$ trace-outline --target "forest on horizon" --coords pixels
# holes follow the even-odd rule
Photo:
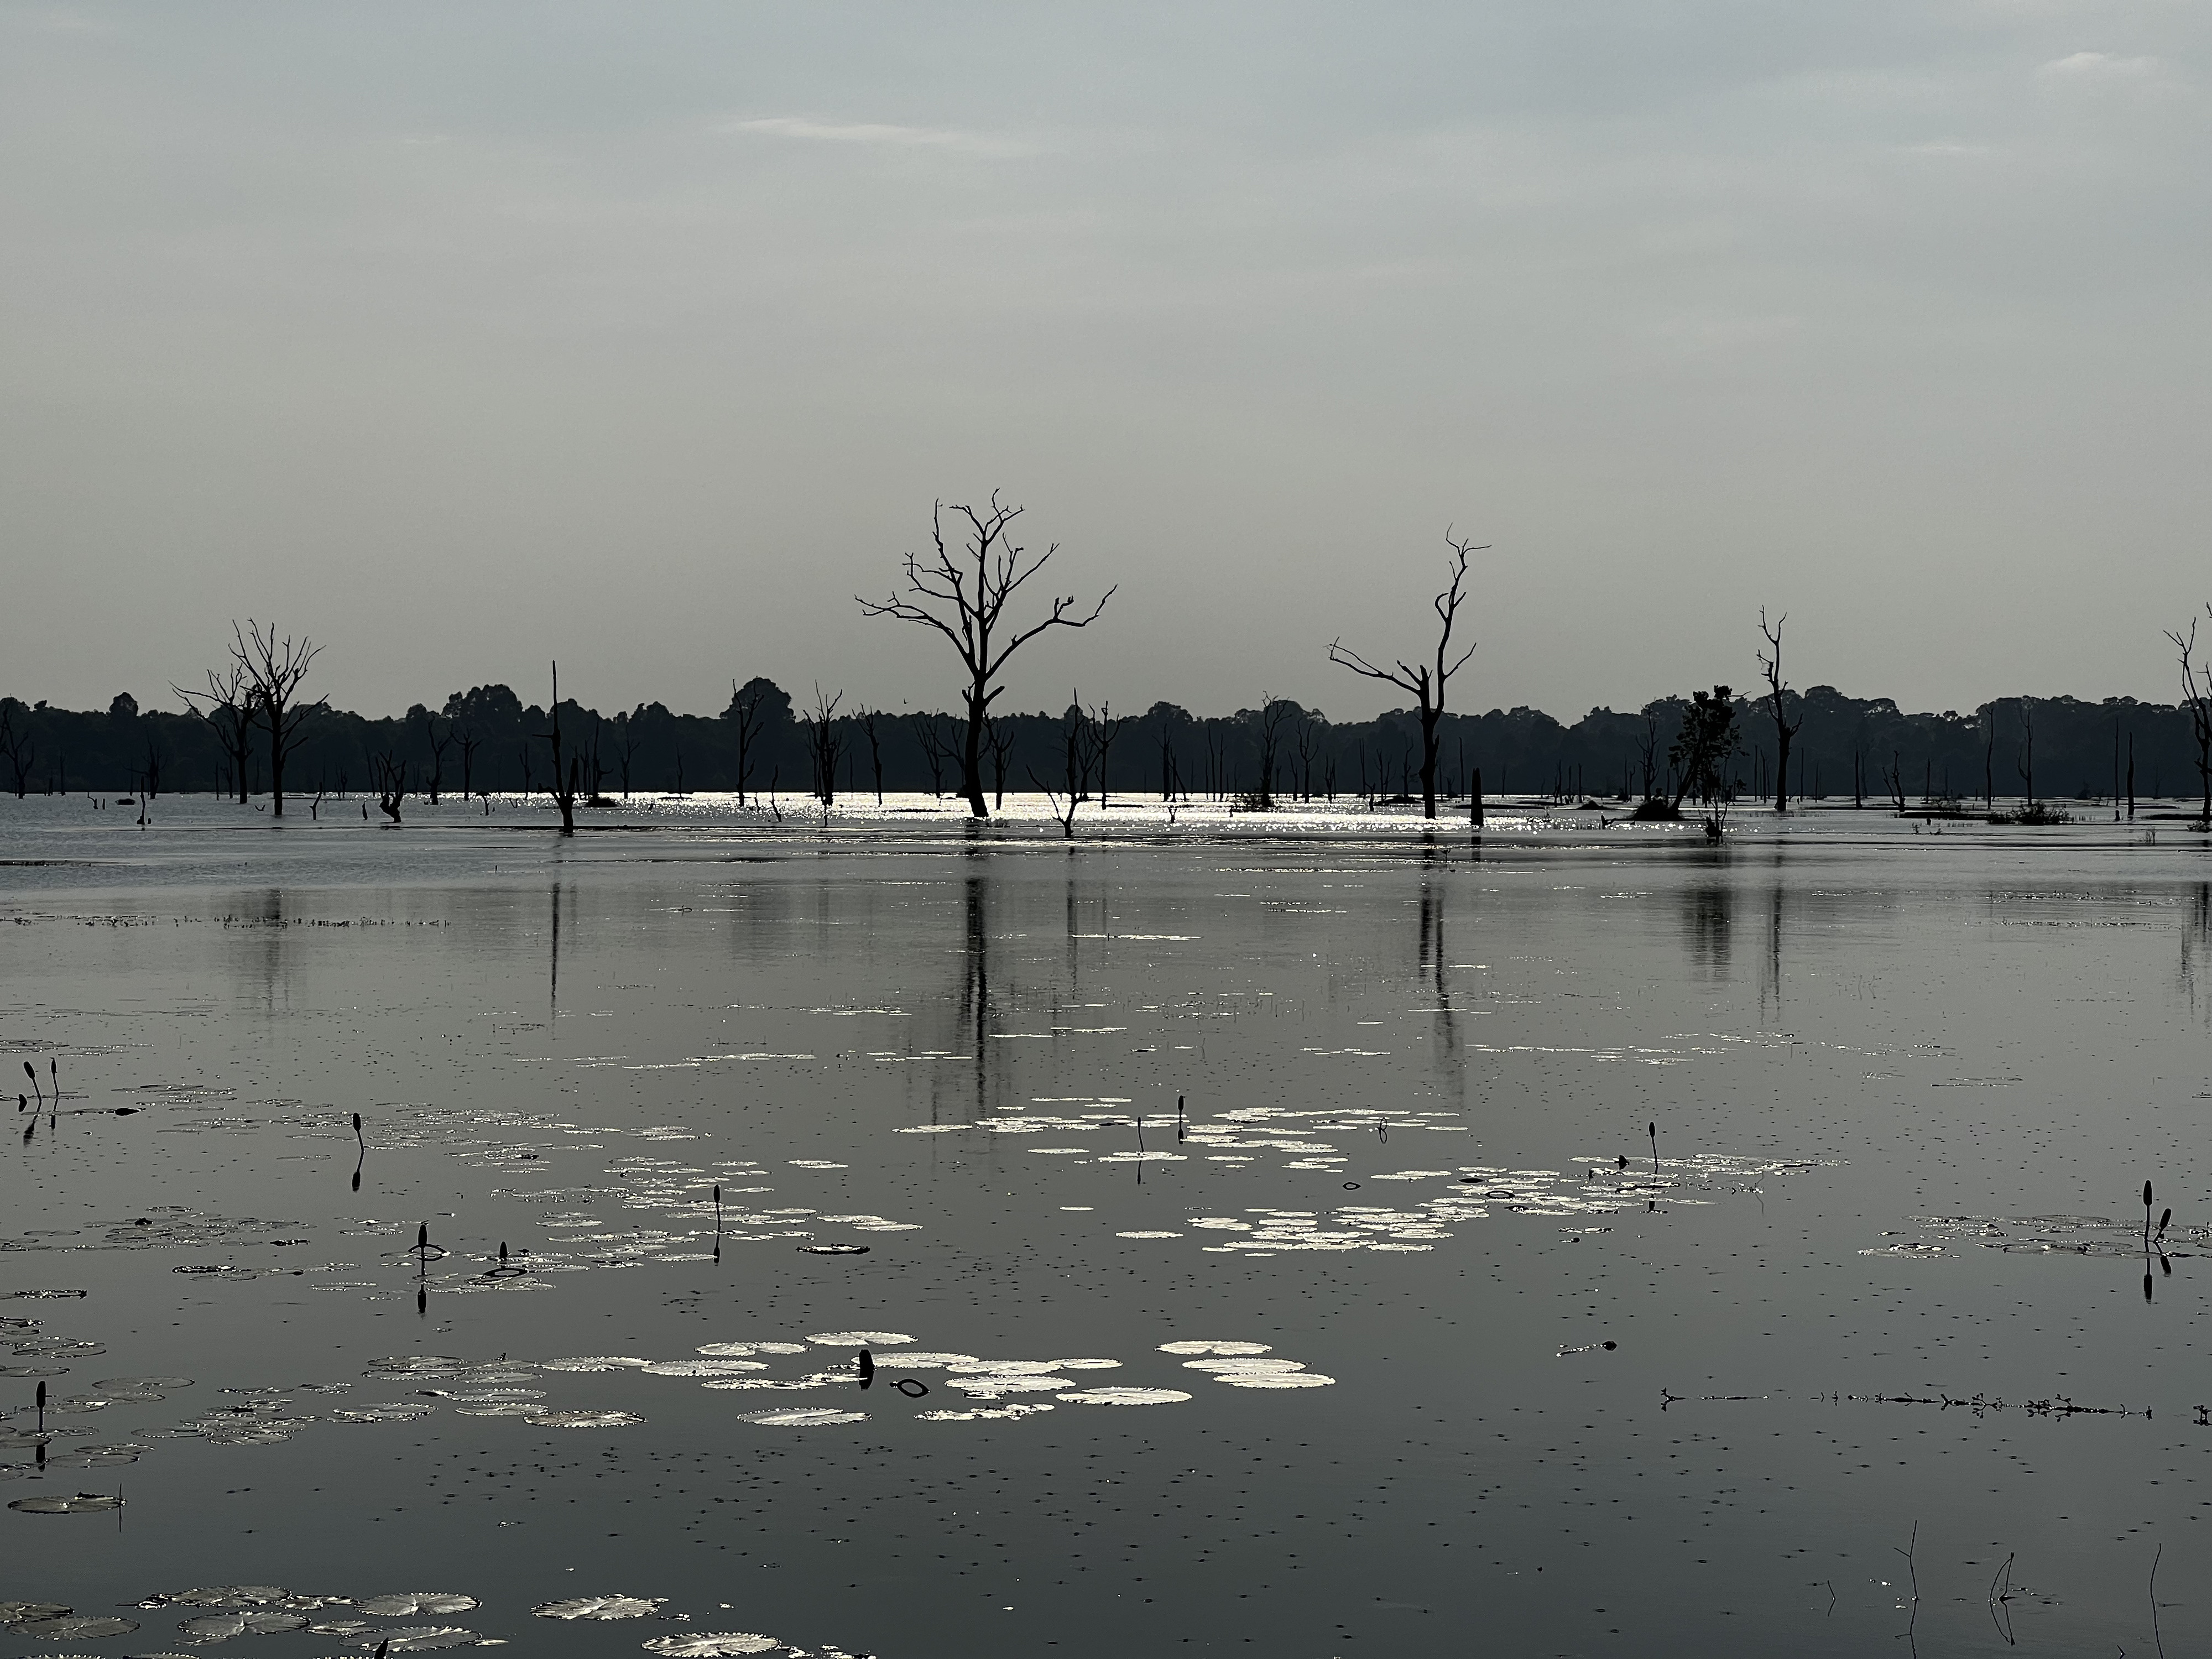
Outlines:
[[[1784,692],[1787,716],[1801,724],[1790,744],[1790,793],[1814,800],[1904,801],[2197,796],[2204,784],[2190,705],[2066,697],[1994,699],[1969,712],[1904,713],[1888,698],[1854,698],[1826,685]],[[1069,720],[1080,714],[1109,736],[1094,761],[1092,785],[1117,794],[1231,799],[1400,798],[1417,793],[1421,733],[1412,708],[1342,723],[1284,698],[1224,715],[1201,716],[1165,702],[1127,717],[1097,709],[995,715],[986,781],[1010,793],[1060,786]],[[787,797],[818,793],[821,757],[829,754],[835,793],[960,793],[959,716],[830,707],[802,707],[771,680],[753,679],[716,715],[679,714],[656,702],[605,715],[570,698],[561,702],[562,727],[600,794],[703,790]],[[405,766],[419,796],[546,789],[548,710],[495,684],[383,718],[310,705],[284,766],[287,794],[374,793],[380,767]],[[70,710],[0,696],[0,788],[11,795],[76,792],[238,793],[235,748],[198,707],[164,712],[123,692],[104,710]],[[1623,799],[1661,789],[1689,697],[1670,696],[1630,712],[1595,708],[1570,725],[1532,707],[1443,714],[1438,734],[1441,793],[1463,799],[1478,774],[1486,795]],[[1729,772],[1734,793],[1751,799],[1773,793],[1774,727],[1765,696],[1734,696],[1741,746]],[[251,794],[268,789],[265,740],[246,744],[244,784]],[[740,704],[754,716],[739,755]]]

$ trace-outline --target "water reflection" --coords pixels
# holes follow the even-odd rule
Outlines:
[[[1705,979],[1717,982],[1729,979],[1734,889],[1724,878],[1707,878],[1692,880],[1682,890],[1680,927],[1692,970]]]
[[[1425,836],[1422,854],[1423,876],[1418,897],[1418,959],[1424,988],[1431,998],[1431,1007],[1437,1022],[1437,1055],[1440,1064],[1455,1070],[1462,1060],[1462,1040],[1447,975],[1444,883],[1449,878],[1449,851],[1438,846],[1434,836]]]
[[[2212,883],[2199,882],[2191,890],[2189,921],[2181,932],[2179,959],[2176,978],[2191,1013],[2203,1012],[2212,1018],[2212,1004],[2201,1008],[2198,981],[2203,961],[2212,953]]]

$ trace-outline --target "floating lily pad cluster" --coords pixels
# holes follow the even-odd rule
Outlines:
[[[1993,1249],[2010,1253],[2136,1259],[2145,1249],[2144,1221],[2138,1219],[2118,1220],[2101,1216],[2054,1214],[2018,1217],[1942,1216],[1917,1218],[1917,1224],[1929,1237],[1863,1250],[1863,1255],[1908,1257],[1945,1255],[1968,1249]],[[2170,1225],[2155,1237],[2165,1255],[2174,1260],[2188,1259],[2212,1243],[2212,1226]]]
[[[451,1616],[477,1608],[476,1597],[447,1591],[397,1592],[363,1597],[296,1593],[275,1585],[240,1584],[155,1593],[136,1604],[144,1609],[185,1609],[191,1614],[179,1624],[179,1631],[195,1644],[214,1644],[245,1636],[288,1633],[299,1631],[342,1638],[353,1648],[403,1652],[477,1644],[486,1639],[463,1627],[443,1625],[393,1626],[375,1621]]]
[[[1410,1206],[1383,1206],[1364,1202],[1336,1205],[1325,1211],[1253,1206],[1236,1214],[1194,1216],[1185,1224],[1193,1231],[1233,1236],[1204,1247],[1208,1252],[1261,1255],[1303,1251],[1419,1252],[1454,1237],[1449,1226],[1504,1212],[1566,1218],[1610,1214],[1660,1200],[1676,1206],[1711,1205],[1716,1193],[1750,1189],[1761,1179],[1814,1167],[1814,1161],[1701,1156],[1622,1169],[1616,1160],[1583,1159],[1577,1172],[1463,1165],[1455,1170],[1407,1170],[1365,1176],[1364,1182],[1448,1182],[1447,1189]],[[1124,1234],[1127,1237],[1176,1237],[1172,1234]]]

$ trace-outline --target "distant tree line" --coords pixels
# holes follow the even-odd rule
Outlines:
[[[2134,788],[2144,796],[2199,796],[2205,782],[2197,707],[2069,697],[1996,699],[1969,712],[1905,714],[1887,698],[1860,699],[1818,685],[1779,695],[1790,731],[1789,793],[1807,800],[1890,807],[1994,797],[2109,799]],[[991,713],[978,738],[984,796],[1047,788],[1072,797],[1237,801],[1255,809],[1300,799],[1420,800],[1424,725],[1418,707],[1345,722],[1282,697],[1213,717],[1159,702],[1140,714],[1112,717],[1072,700],[1060,712]],[[902,791],[963,798],[968,710],[934,714],[848,708],[817,688],[805,708],[771,680],[737,684],[718,715],[678,714],[657,702],[605,715],[570,698],[560,703],[563,772],[584,805],[644,792],[741,792],[764,803]],[[1773,799],[1778,762],[1773,696],[1731,696],[1737,745],[1722,771],[1698,742],[1694,699],[1668,696],[1631,713],[1597,708],[1570,725],[1531,708],[1435,715],[1436,793],[1464,802],[1479,772],[1491,796],[1644,800],[1714,788],[1747,799]],[[378,799],[397,775],[415,799],[554,790],[551,712],[493,684],[380,719],[314,704],[289,710],[283,763],[288,793]],[[15,795],[81,791],[269,794],[271,783],[268,732],[221,708],[159,711],[124,692],[103,711],[74,711],[0,696],[0,787]]]
[[[2194,794],[2212,828],[2212,666],[2199,659],[2197,625],[2169,632],[2183,683],[2178,705],[2018,697],[1988,702],[1971,713],[1905,714],[1888,699],[1851,699],[1829,685],[1797,691],[1783,672],[1784,617],[1759,613],[1761,694],[1742,697],[1723,684],[1622,713],[1600,707],[1570,726],[1527,707],[1476,714],[1447,711],[1444,691],[1477,648],[1458,625],[1478,545],[1447,529],[1447,585],[1433,597],[1434,647],[1372,659],[1335,641],[1327,659],[1410,696],[1412,706],[1347,724],[1271,694],[1230,715],[1200,716],[1165,702],[1120,717],[1073,692],[1062,713],[1015,714],[999,707],[1007,659],[1038,636],[1097,622],[1115,588],[1085,607],[1074,596],[1021,592],[1059,550],[1032,553],[1015,538],[1023,509],[994,494],[985,507],[935,504],[929,553],[908,554],[888,599],[857,601],[866,616],[910,623],[941,635],[961,660],[957,713],[894,713],[846,704],[842,691],[814,684],[805,704],[764,678],[737,684],[720,715],[678,714],[657,702],[605,715],[561,695],[555,663],[550,708],[527,705],[507,685],[479,686],[381,720],[337,710],[304,689],[320,646],[251,621],[234,628],[226,662],[166,714],[120,693],[102,714],[0,697],[0,784],[19,795],[79,790],[266,794],[281,817],[288,798],[368,797],[396,824],[409,799],[544,793],[572,832],[576,813],[644,793],[733,792],[744,805],[918,792],[963,799],[973,817],[988,817],[1011,789],[1042,791],[1071,836],[1079,804],[1136,796],[1224,801],[1259,811],[1290,799],[1419,803],[1426,817],[1462,799],[1478,826],[1486,794],[1632,803],[1638,817],[1676,817],[1692,798],[1715,839],[1735,799],[1838,801],[1950,813],[2018,797],[2014,822],[2063,821],[2045,802]]]

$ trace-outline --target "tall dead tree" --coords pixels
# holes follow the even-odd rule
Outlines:
[[[264,629],[250,618],[244,629],[234,623],[233,659],[250,687],[252,708],[269,735],[273,816],[282,817],[284,805],[283,778],[285,762],[298,745],[308,717],[328,709],[327,701],[299,702],[300,690],[311,665],[322,649],[307,636],[280,638],[273,623]]]
[[[905,556],[905,591],[879,604],[856,599],[867,617],[888,617],[933,629],[945,636],[959,653],[967,681],[963,694],[968,725],[962,751],[963,791],[974,817],[987,818],[981,762],[991,704],[1001,690],[995,682],[1012,653],[1052,627],[1083,628],[1097,619],[1115,589],[1110,586],[1087,614],[1079,615],[1073,596],[1051,598],[1049,614],[1024,629],[1007,621],[1004,611],[1015,592],[1045,566],[1060,545],[1056,542],[1034,557],[1012,538],[1012,526],[1024,509],[1001,502],[994,490],[986,508],[955,505],[950,510],[966,521],[966,538],[957,551],[948,546],[945,531],[945,504],[938,502],[933,511],[933,556]]]
[[[0,699],[0,758],[5,758],[12,771],[15,792],[19,799],[26,797],[30,773],[35,763],[36,749],[26,724],[19,727],[15,721],[15,710],[25,707],[14,698]]]
[[[814,794],[826,810],[835,803],[836,765],[844,750],[844,735],[839,731],[836,713],[842,692],[824,695],[817,681],[814,686],[815,708],[801,714],[812,765]]]
[[[723,717],[732,721],[735,739],[738,806],[744,806],[753,763],[752,749],[765,725],[766,683],[757,679],[742,690],[733,678],[732,702]]]
[[[1081,705],[1079,693],[1073,692],[1062,727],[1063,789],[1056,790],[1030,770],[1030,780],[1046,797],[1050,812],[1063,829],[1064,838],[1072,840],[1078,806],[1088,795],[1092,769],[1098,759],[1097,720]]]
[[[2182,704],[2190,717],[2203,794],[2203,820],[2212,826],[2212,665],[2197,665],[2192,661],[2197,639],[2197,620],[2192,618],[2186,635],[2166,629],[2167,636],[2177,647],[2184,684]],[[2130,801],[2132,796],[2130,733]],[[2212,605],[2208,605],[2208,613],[2212,613]]]
[[[208,689],[205,692],[191,692],[173,684],[173,690],[192,705],[205,704],[209,723],[231,769],[236,800],[241,805],[246,804],[248,763],[254,711],[251,687],[243,669],[234,660],[225,671],[205,670]]]
[[[987,721],[985,741],[993,760],[994,810],[1003,810],[1006,783],[1014,743],[1014,732],[1009,725],[994,719]]]
[[[1448,660],[1457,611],[1462,603],[1470,553],[1489,549],[1457,538],[1448,529],[1444,540],[1451,554],[1449,585],[1431,602],[1442,624],[1433,661],[1413,665],[1401,659],[1393,668],[1379,667],[1334,641],[1328,648],[1329,659],[1361,675],[1396,686],[1416,697],[1422,742],[1421,777],[1425,817],[1436,818],[1438,732],[1447,681],[1473,654],[1476,646],[1471,643],[1455,659]]]
[[[931,776],[931,792],[934,799],[941,798],[943,792],[943,769],[952,751],[939,726],[938,716],[917,713],[910,717],[908,722]]]
[[[857,711],[854,718],[868,745],[876,800],[879,806],[884,804],[884,768],[879,727],[881,711],[864,708]]]
[[[1788,811],[1788,764],[1791,742],[1802,723],[1802,714],[1795,722],[1787,719],[1785,698],[1787,689],[1782,669],[1782,637],[1786,613],[1769,627],[1762,607],[1759,625],[1771,651],[1758,653],[1769,688],[1767,700],[1775,729],[1778,749],[1774,802],[1776,812]]]
[[[431,763],[423,781],[430,805],[438,805],[443,787],[443,756],[453,741],[453,722],[426,709],[422,712],[426,743],[431,756]]]
[[[551,777],[547,789],[562,817],[561,835],[574,836],[574,810],[581,787],[581,757],[565,746],[561,721],[561,701],[558,691],[557,661],[552,664],[552,696],[549,731],[539,734],[551,749]],[[530,771],[526,745],[523,756],[526,789]]]
[[[1293,701],[1279,699],[1264,692],[1255,721],[1260,763],[1260,782],[1253,800],[1261,810],[1272,810],[1275,804],[1273,790],[1284,726],[1303,712]]]
[[[620,779],[624,800],[628,801],[631,796],[634,762],[641,740],[630,715],[617,715],[614,748],[617,773]]]
[[[483,738],[472,726],[460,725],[453,727],[453,735],[460,750],[465,801],[473,791],[473,757],[477,749],[482,746]]]
[[[371,757],[372,771],[380,811],[394,824],[402,823],[402,805],[410,790],[409,764],[405,758],[389,748]]]

